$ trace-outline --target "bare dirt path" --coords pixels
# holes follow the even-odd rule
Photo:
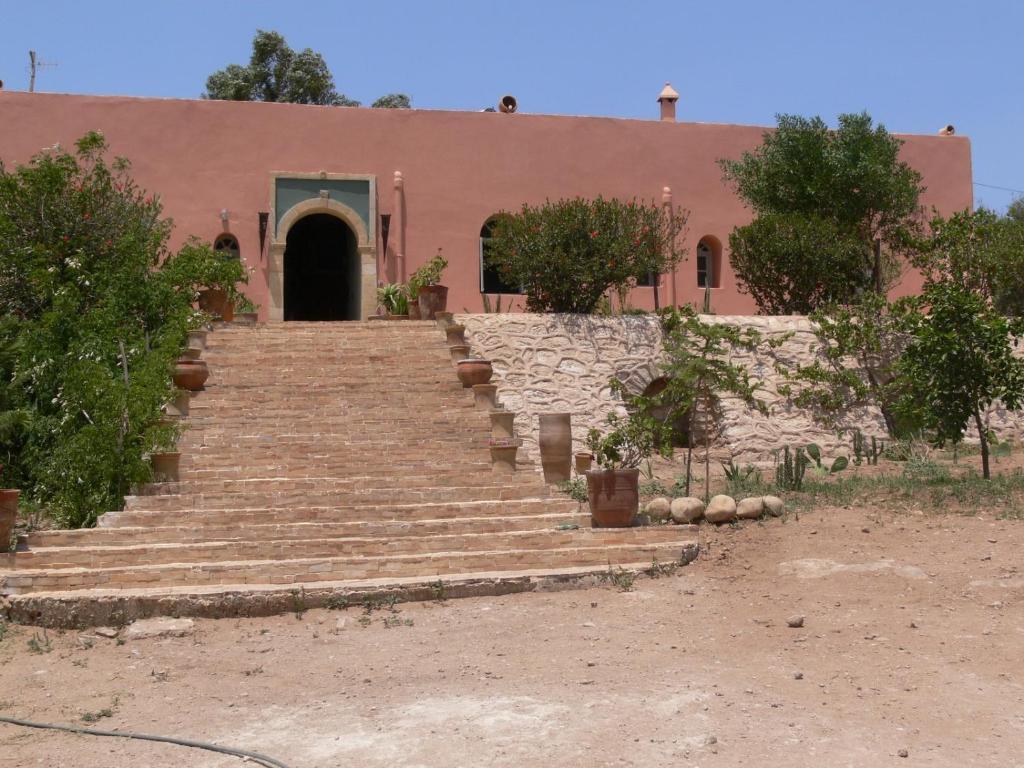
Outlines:
[[[50,722],[80,722],[85,713],[101,714],[97,727],[171,734],[265,752],[296,768],[399,766],[1000,766],[1024,766],[1024,523],[981,517],[901,515],[835,509],[705,533],[708,549],[697,562],[666,578],[637,580],[629,593],[611,587],[398,606],[400,612],[375,611],[366,618],[360,607],[252,620],[197,621],[193,637],[118,641],[80,633],[49,634],[52,652],[30,652],[31,628],[12,627],[0,645],[0,713]],[[175,747],[39,732],[0,725],[0,766],[152,766],[237,766],[242,761]],[[792,615],[805,616],[803,628],[786,626]]]

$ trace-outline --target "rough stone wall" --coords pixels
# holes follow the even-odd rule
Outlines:
[[[607,384],[613,376],[623,381],[631,391],[639,393],[660,374],[659,364],[662,354],[662,331],[656,318],[650,315],[613,317],[519,314],[463,314],[456,319],[467,327],[466,336],[474,354],[491,359],[502,405],[516,413],[516,429],[529,453],[536,456],[540,413],[571,412],[574,450],[580,450],[588,428],[602,426],[607,414],[622,408]],[[776,360],[788,368],[812,363],[818,342],[810,322],[805,317],[733,316],[705,316],[704,320],[753,327],[767,337],[790,336],[770,354],[737,352],[733,361],[743,362],[762,386],[758,396],[769,408],[765,416],[735,398],[724,397],[719,403],[719,438],[716,453],[743,463],[771,464],[773,450],[817,442],[826,456],[850,455],[852,438],[822,428],[806,410],[796,408],[777,392],[781,379],[775,368]],[[848,414],[842,425],[846,429],[858,428],[867,436],[886,437],[882,414],[875,408],[864,408]],[[997,406],[989,412],[990,425],[1001,438],[1024,439],[1024,419]]]

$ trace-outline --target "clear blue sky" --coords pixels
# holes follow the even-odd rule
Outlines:
[[[387,92],[406,92],[422,108],[477,109],[494,104],[501,94],[515,93],[524,112],[655,118],[657,91],[669,79],[680,93],[681,120],[772,125],[777,112],[820,115],[832,123],[840,112],[865,110],[894,132],[932,133],[949,122],[973,140],[974,182],[1024,190],[1024,101],[1021,97],[1024,3],[1020,0],[710,0],[706,2],[635,0],[393,0],[264,2],[260,0],[28,1],[0,0],[0,77],[10,89],[28,89],[28,49],[54,65],[39,70],[37,91],[195,98],[202,92],[207,75],[231,62],[247,63],[252,35],[259,28],[281,31],[293,48],[311,47],[325,55],[340,92],[366,103]],[[1003,210],[1016,194],[976,185],[975,202]]]

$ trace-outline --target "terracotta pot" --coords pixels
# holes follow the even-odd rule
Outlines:
[[[234,309],[233,304],[229,301],[227,293],[225,290],[217,288],[208,288],[200,291],[198,300],[199,308],[204,311],[227,322],[233,321],[234,313]]]
[[[188,332],[187,341],[188,347],[203,350],[207,347],[207,331],[203,330],[193,330]]]
[[[631,527],[639,510],[639,468],[630,469],[593,469],[586,472],[589,505],[591,511],[593,527],[605,528],[612,527],[616,528]]]
[[[419,305],[418,299],[410,299],[408,302],[408,316],[410,320],[421,320],[421,311]]]
[[[498,405],[496,398],[497,386],[492,384],[479,384],[473,386],[474,402],[477,407],[489,411],[496,409]]]
[[[516,469],[516,454],[521,441],[513,439],[492,439],[489,445],[492,463],[492,471],[503,474],[515,473]]]
[[[418,298],[422,320],[436,320],[436,312],[442,312],[446,310],[448,287],[443,285],[430,285],[418,287]]]
[[[450,345],[462,345],[466,344],[465,335],[465,326],[461,324],[449,324],[445,330],[446,331],[447,343]]]
[[[453,313],[447,311],[443,312],[435,312],[435,320],[439,328],[445,330],[447,326],[453,323]]]
[[[453,363],[457,363],[468,358],[470,349],[468,345],[463,344],[461,345],[454,345],[449,347],[451,358]]]
[[[488,384],[493,374],[491,361],[478,358],[467,358],[457,363],[457,371],[458,377],[464,388],[469,388],[478,384]]]
[[[552,484],[568,481],[571,477],[572,440],[571,435],[571,418],[570,413],[540,414],[539,445],[545,482]]]
[[[180,452],[161,452],[150,454],[150,461],[153,471],[153,478],[156,483],[179,482]]]
[[[203,350],[199,348],[189,347],[182,351],[180,359],[195,360],[200,360]]]
[[[408,315],[392,315],[388,314],[381,316],[372,316],[368,319],[373,320],[375,319],[380,320],[393,321],[408,320],[410,319]]]
[[[18,513],[20,490],[16,489],[0,489],[0,554],[9,550]]]
[[[491,434],[493,439],[497,440],[514,438],[514,425],[515,413],[504,410],[493,410],[490,412],[491,430]]]
[[[190,391],[198,391],[202,388],[209,376],[209,368],[204,360],[191,360],[180,357],[174,368],[173,381],[178,388]]]
[[[583,475],[592,468],[594,457],[594,455],[588,452],[581,452],[574,454],[574,461],[575,469],[578,475]]]
[[[258,321],[258,312],[244,312],[238,314],[236,322],[244,326],[255,327]]]
[[[190,404],[191,395],[189,391],[179,390],[173,399],[164,406],[164,412],[170,416],[182,418],[188,416]]]

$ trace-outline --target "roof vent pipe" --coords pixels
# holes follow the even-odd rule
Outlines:
[[[511,114],[517,112],[517,101],[515,97],[511,95],[505,95],[500,100],[498,106],[499,110],[503,113]]]

